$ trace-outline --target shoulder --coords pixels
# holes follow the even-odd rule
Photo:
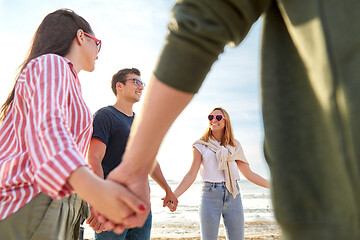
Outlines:
[[[111,110],[111,106],[109,105],[110,106],[106,106],[99,109],[95,112],[95,116],[96,114],[109,113]]]
[[[49,54],[44,54],[38,57],[38,59],[45,60],[54,60],[66,63],[68,63],[71,61],[66,58],[59,55],[58,54],[48,53]]]
[[[70,64],[71,64],[70,60],[56,54],[45,54],[31,60],[26,66],[23,71],[22,74],[40,75],[43,75],[43,73],[50,74],[51,72],[51,76],[53,76],[57,74],[61,74],[62,72],[66,72],[70,71],[69,63]]]
[[[113,125],[113,119],[108,107],[104,107],[96,111],[93,117],[93,129],[95,136],[100,130],[102,131],[106,129],[110,129]]]
[[[203,153],[205,149],[206,150],[208,147],[207,146],[201,143],[196,143],[196,141],[193,145],[193,148],[197,149],[200,153]]]
[[[27,67],[42,65],[45,65],[51,67],[55,65],[67,65],[72,62],[69,61],[71,60],[66,59],[66,58],[56,54],[48,53],[50,54],[45,54],[33,59],[28,63]]]
[[[240,142],[236,139],[235,140],[236,147],[240,147],[241,149],[241,145]]]
[[[96,118],[101,118],[105,116],[108,117],[110,115],[111,111],[111,106],[108,106],[101,108],[94,113],[94,121],[95,119]]]
[[[68,88],[69,84],[72,80],[71,76],[72,76],[70,64],[72,63],[67,59],[56,54],[45,54],[31,60],[26,66],[19,77],[19,81],[23,81],[31,83],[32,88],[36,86],[45,91],[52,89],[56,89],[56,91],[64,91]],[[47,87],[43,87],[46,83]]]

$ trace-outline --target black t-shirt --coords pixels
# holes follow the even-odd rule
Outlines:
[[[96,138],[103,142],[106,146],[106,152],[104,157],[102,161],[102,166],[105,178],[109,173],[109,172],[119,165],[122,159],[122,156],[125,150],[126,145],[135,114],[130,117],[121,112],[112,106],[108,106],[98,110],[94,115],[93,128],[93,133],[92,137]]]

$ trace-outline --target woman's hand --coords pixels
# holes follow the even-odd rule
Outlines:
[[[108,174],[107,179],[112,181],[118,183],[123,186],[129,191],[136,196],[137,200],[143,202],[144,204],[130,215],[125,218],[121,222],[124,227],[129,228],[142,227],[145,222],[147,218],[151,208],[150,199],[150,190],[148,177],[147,173],[146,175],[139,174],[129,175],[125,167],[124,170],[124,165],[120,164],[120,165]],[[112,220],[111,218],[108,219]]]
[[[178,200],[172,191],[168,191],[167,193],[166,191],[166,196],[161,199],[162,201],[163,199],[163,207],[165,207],[167,206],[171,212],[172,212],[176,211],[178,203]]]
[[[146,203],[138,198],[138,196],[133,193],[127,188],[117,182],[102,179],[91,172],[91,170],[84,166],[75,170],[71,175],[68,180],[70,184],[82,199],[88,202],[96,211],[93,211],[94,215],[98,215],[99,213],[119,226],[123,226],[117,228],[117,233],[121,233],[126,226],[140,226],[141,224],[134,221],[130,221],[130,224],[125,224],[130,220],[139,215],[143,216],[148,214],[150,209],[150,205],[149,201]],[[111,226],[103,225],[107,229],[112,229]]]

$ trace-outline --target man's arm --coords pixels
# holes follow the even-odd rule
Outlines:
[[[168,86],[157,79],[153,76],[148,88],[140,114],[136,116],[130,134],[122,162],[120,165],[110,172],[107,178],[125,185],[128,189],[136,194],[148,205],[150,205],[150,199],[149,190],[147,186],[148,182],[148,175],[153,166],[159,147],[167,131],[175,119],[190,101],[194,94],[183,92]],[[137,214],[134,218],[124,220],[124,225],[134,225],[145,222],[146,218]],[[146,146],[139,151],[139,146]]]
[[[237,4],[229,1],[213,1],[217,4],[210,4],[205,0],[195,0],[191,1],[180,1],[174,6],[173,15],[169,29],[169,34],[154,73],[162,82],[154,76],[150,82],[141,112],[135,119],[124,155],[122,163],[109,174],[108,178],[124,185],[130,190],[135,193],[146,203],[150,202],[149,192],[146,188],[147,178],[164,136],[173,122],[190,101],[206,76],[217,57],[223,50],[225,45],[230,42],[237,44],[243,39],[252,25],[272,1],[256,0],[241,1]],[[146,219],[142,215],[134,218],[124,220],[124,223],[144,223]]]
[[[93,137],[90,142],[90,145],[87,156],[87,160],[88,164],[92,167],[94,173],[99,176],[103,178],[104,178],[104,175],[101,163],[105,155],[106,150],[106,146],[103,142],[98,139]]]
[[[177,90],[161,82],[155,76],[154,75],[150,82],[144,101],[141,112],[136,117],[132,126],[123,159],[121,164],[111,172],[113,177],[114,175],[121,176],[121,174],[130,175],[131,178],[141,176],[143,180],[146,178],[153,166],[158,150],[163,139],[170,126],[190,101],[194,95],[194,94]],[[138,152],[139,146],[147,146],[142,148]],[[116,177],[112,180],[116,181]],[[131,170],[130,172],[125,169]],[[125,171],[119,171],[120,169]]]
[[[171,211],[175,211],[177,207],[178,201],[172,190],[164,177],[159,164],[160,163],[156,162],[154,167],[151,173],[149,174],[154,181],[156,182],[165,190],[166,194],[166,195],[163,199],[163,207],[168,206],[170,210]]]
[[[101,163],[106,151],[106,146],[103,142],[98,139],[93,137],[90,142],[90,144],[87,156],[87,160],[88,164],[92,167],[93,172],[98,176],[104,179],[104,175]],[[97,219],[93,211],[92,206],[90,206],[91,214],[90,218],[88,219],[87,219],[86,223],[91,227],[98,233],[104,230],[106,230],[103,226]]]

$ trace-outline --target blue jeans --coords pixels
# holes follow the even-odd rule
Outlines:
[[[240,194],[237,195],[235,199],[233,197],[226,188],[224,183],[216,183],[204,182],[202,188],[202,192],[200,210],[200,217],[201,239],[204,240],[217,240],[220,220],[221,215],[223,218],[226,234],[228,240],[244,240],[244,213]]]
[[[150,240],[151,229],[152,223],[152,213],[150,212],[148,217],[144,225],[140,228],[125,229],[125,230],[121,235],[117,234],[112,231],[106,231],[99,233],[99,234],[95,232],[95,240]]]

